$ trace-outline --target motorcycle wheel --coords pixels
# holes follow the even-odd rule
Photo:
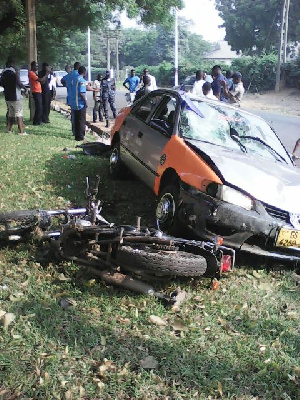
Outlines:
[[[143,270],[149,273],[151,272],[155,274],[167,276],[199,277],[204,275],[207,269],[207,262],[204,257],[182,251],[170,251],[158,250],[145,246],[142,250],[141,248],[137,249],[129,246],[122,246],[116,253],[115,262],[126,269],[126,265],[132,269]]]

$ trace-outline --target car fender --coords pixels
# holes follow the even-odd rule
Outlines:
[[[111,139],[111,143],[113,143],[113,139],[116,133],[120,131],[121,127],[124,122],[125,119],[130,112],[130,107],[125,107],[121,109],[116,117],[115,122],[111,130],[110,139]]]
[[[166,145],[161,154],[160,159],[160,163],[157,169],[157,177],[156,177],[153,189],[156,195],[158,195],[160,188],[162,176],[166,170],[172,168],[177,174],[182,182],[192,186],[201,191],[205,191],[207,185],[212,182],[222,184],[220,177],[216,174],[206,162],[189,147],[186,144],[183,139],[174,134]]]

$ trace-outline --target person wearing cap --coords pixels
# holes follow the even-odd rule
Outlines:
[[[139,83],[139,79],[135,74],[135,70],[133,69],[131,69],[130,74],[131,75],[127,77],[123,83],[123,86],[127,89],[128,89],[130,93],[130,97],[131,103],[134,101]]]
[[[204,82],[205,84],[204,76],[204,72],[200,70],[199,70],[197,71],[196,72],[196,79],[193,86],[192,91],[193,94],[197,96],[202,96],[203,94],[202,89]]]
[[[109,104],[114,118],[116,118],[115,96],[115,79],[111,78],[109,70],[106,70],[106,74],[104,78],[101,80],[101,84],[100,87],[103,105],[105,119],[106,123],[105,127],[109,127],[108,112],[108,102]]]
[[[94,88],[93,95],[94,104],[93,111],[93,121],[94,123],[97,122],[97,115],[98,113],[99,121],[102,122],[103,122],[103,118],[101,110],[102,108],[101,87],[100,89],[102,77],[103,76],[99,73],[98,72],[97,79],[94,80],[93,85],[93,90]]]
[[[229,103],[238,106],[240,106],[241,101],[245,91],[242,81],[242,74],[239,72],[235,72],[232,76],[233,83],[231,91],[230,89],[229,91],[228,86],[225,81],[221,83],[224,89],[224,94],[226,98],[227,98]]]

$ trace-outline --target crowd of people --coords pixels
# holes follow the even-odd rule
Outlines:
[[[215,65],[212,69],[210,75],[206,74],[206,72],[201,70],[196,71],[196,79],[192,89],[192,94],[197,96],[204,97],[215,100],[229,103],[233,105],[240,106],[245,91],[242,80],[242,76],[240,72],[234,72],[227,70],[225,76],[223,75],[221,67],[219,65]]]
[[[61,83],[67,88],[67,103],[71,109],[71,118],[72,132],[77,142],[85,139],[86,123],[86,112],[87,104],[86,91],[93,91],[94,106],[93,111],[93,122],[97,122],[97,117],[101,122],[105,119],[105,126],[109,128],[108,104],[115,119],[117,113],[115,103],[116,82],[107,69],[104,77],[99,73],[92,86],[86,79],[86,68],[75,61],[72,72],[70,64],[65,67],[66,75],[61,79]],[[245,91],[240,71],[233,72],[229,70],[224,75],[220,66],[214,65],[210,75],[201,70],[196,71],[196,75],[191,94],[202,97],[231,104],[239,107]],[[0,78],[0,84],[4,89],[4,93],[7,106],[7,128],[9,133],[13,133],[13,125],[17,123],[19,135],[27,135],[24,129],[23,112],[23,95],[27,96],[27,89],[21,81],[19,71],[16,67],[14,58],[9,57]],[[40,72],[36,61],[32,61],[30,70],[28,74],[31,94],[34,101],[35,109],[33,120],[33,125],[50,122],[49,117],[51,100],[55,98],[56,82],[53,72],[48,63],[43,63]],[[130,75],[124,80],[123,85],[128,91],[128,104],[132,103],[151,91],[157,89],[156,78],[145,68],[141,77],[137,76],[135,70],[131,68]],[[300,158],[297,154],[300,150],[300,138],[296,143],[292,154],[294,159]]]
[[[16,120],[18,127],[19,135],[29,135],[24,131],[23,110],[23,96],[28,97],[28,91],[26,86],[21,82],[19,70],[15,67],[15,61],[12,57],[8,57],[6,64],[6,66],[1,75],[0,85],[4,87],[4,93],[7,106],[7,126],[9,134],[13,132],[13,126]],[[38,64],[33,60],[28,76],[30,85],[30,91],[34,102],[35,110],[33,120],[33,125],[39,125],[42,123],[49,123],[50,108],[51,100],[55,98],[56,82],[50,67],[48,63],[43,63],[41,71],[38,71]]]

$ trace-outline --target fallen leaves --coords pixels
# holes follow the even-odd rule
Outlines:
[[[16,318],[15,314],[11,313],[8,313],[0,310],[0,321],[1,321],[3,325],[3,329],[6,331],[7,331],[9,326],[15,319]]]
[[[166,326],[168,325],[166,321],[159,317],[154,315],[150,315],[149,319],[151,323],[159,326]]]

